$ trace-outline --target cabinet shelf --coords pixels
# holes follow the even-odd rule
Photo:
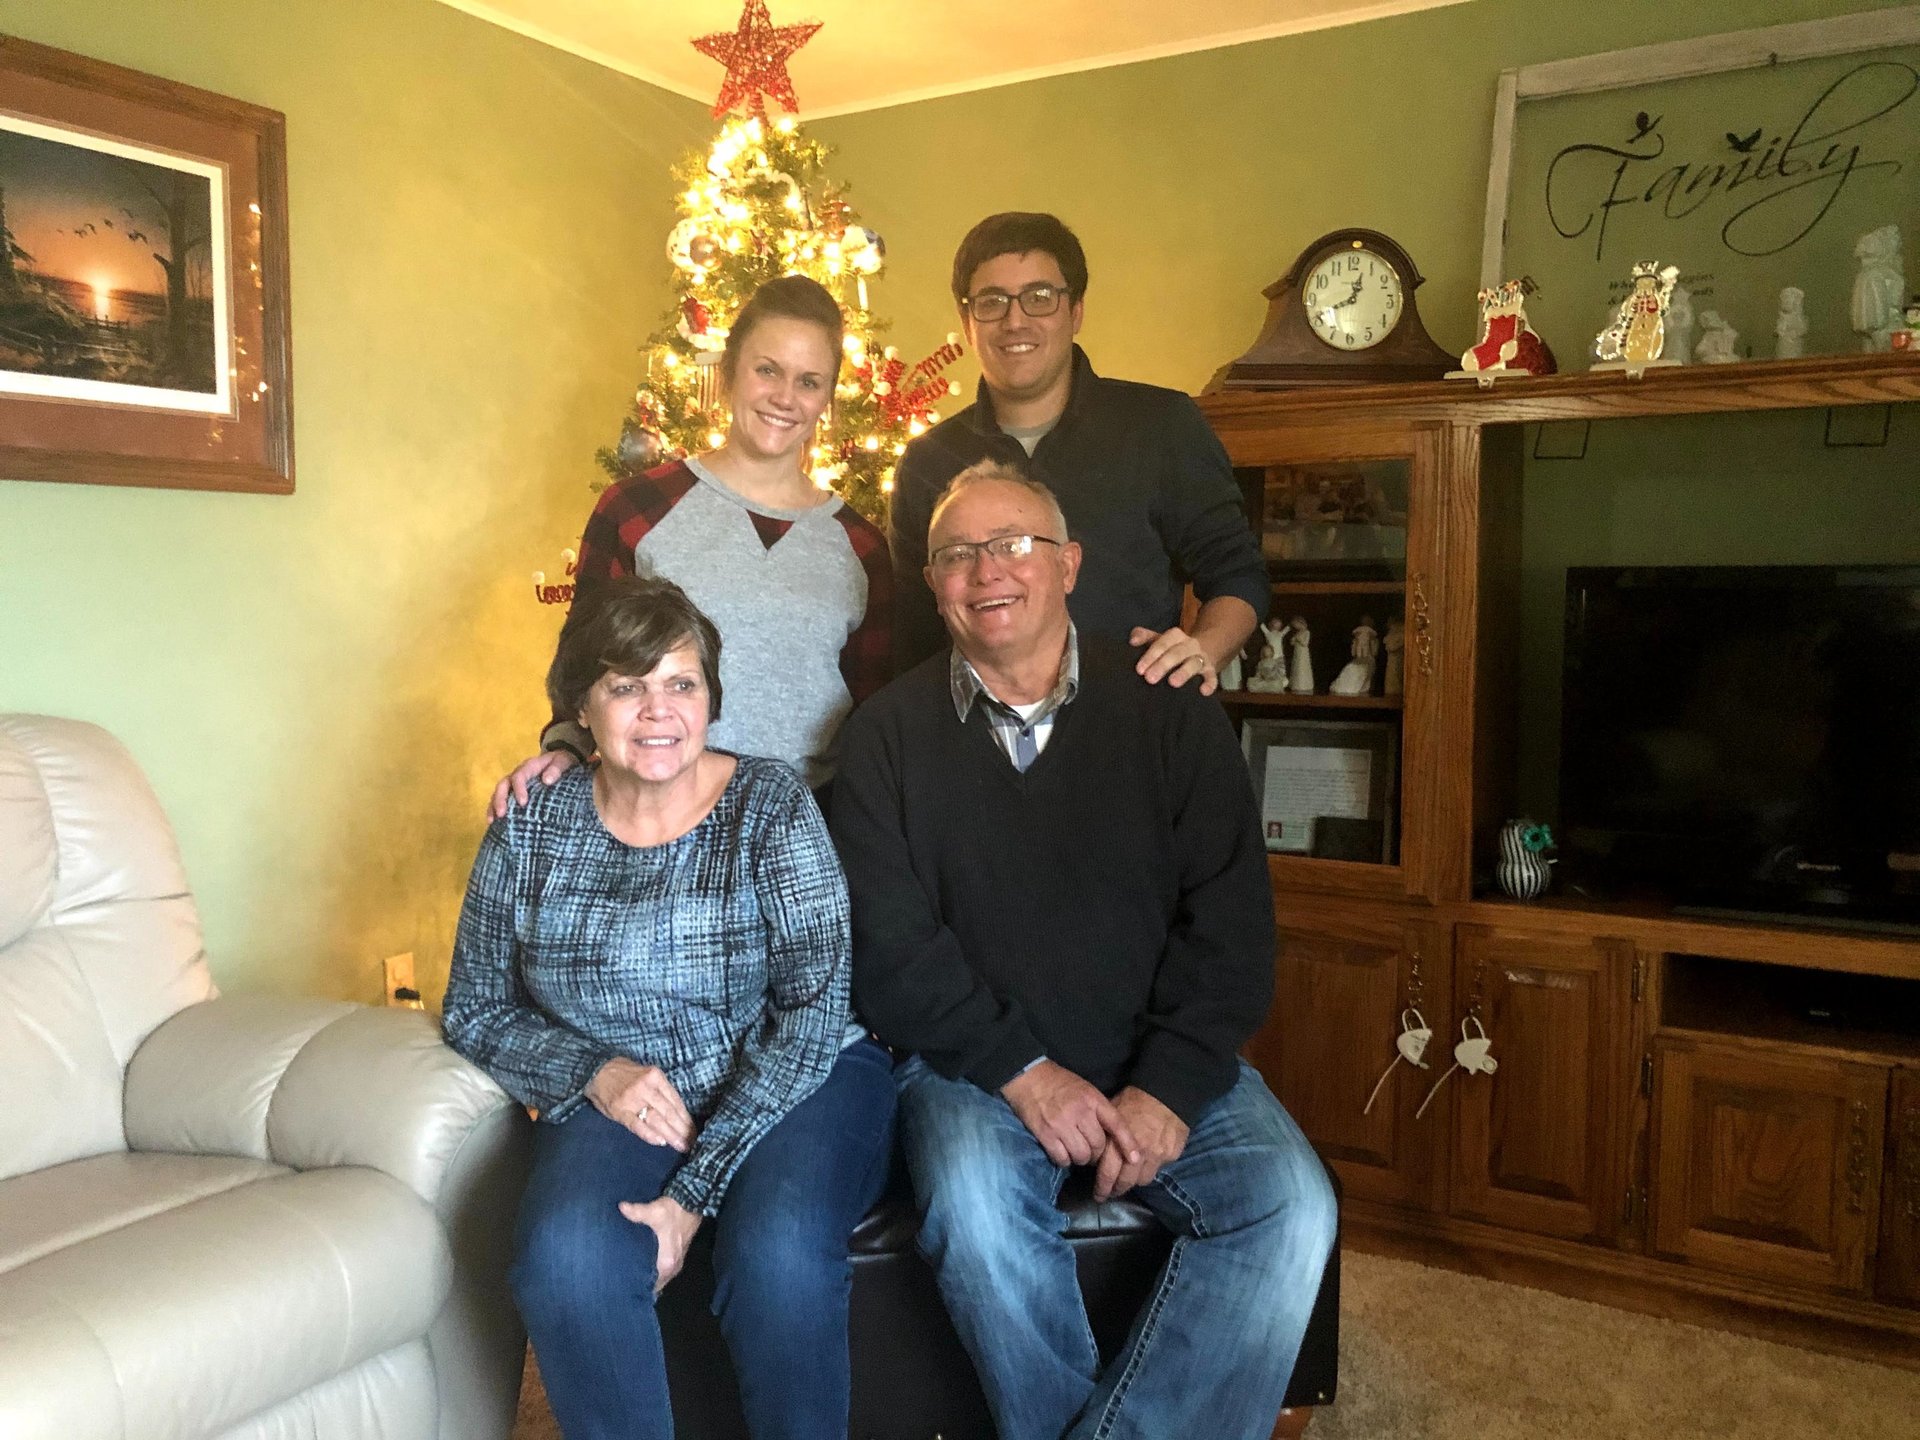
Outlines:
[[[1291,580],[1276,578],[1270,583],[1273,594],[1281,595],[1404,595],[1406,588],[1404,580],[1385,579],[1372,581],[1354,580]]]
[[[1310,388],[1277,391],[1223,390],[1202,397],[1202,408],[1236,464],[1271,463],[1276,435],[1315,426],[1352,426],[1359,420],[1376,427],[1434,422],[1479,425],[1902,402],[1920,399],[1920,359],[1908,353],[1825,356],[1657,369],[1634,381],[1621,372],[1576,372],[1504,382],[1484,391],[1466,380]]]
[[[1769,964],[1690,954],[1665,955],[1660,1027],[1666,1033],[1689,1032],[1785,1044],[1817,1051],[1910,1062],[1920,1058],[1920,981]]]
[[[1249,710],[1312,710],[1316,709],[1397,711],[1403,708],[1404,696],[1373,696],[1299,695],[1242,691],[1218,691],[1222,704]]]

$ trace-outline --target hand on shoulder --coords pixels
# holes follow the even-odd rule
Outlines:
[[[1218,674],[1215,665],[1198,640],[1177,626],[1157,633],[1146,627],[1135,626],[1129,636],[1129,643],[1137,649],[1145,647],[1134,668],[1150,685],[1165,681],[1171,688],[1180,688],[1193,679],[1199,679],[1199,694],[1212,695],[1218,687]]]
[[[488,818],[497,821],[507,813],[510,801],[523,807],[529,803],[531,784],[550,785],[580,762],[570,751],[555,749],[524,760],[496,785],[489,803]]]

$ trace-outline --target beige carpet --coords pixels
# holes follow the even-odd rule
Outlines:
[[[1920,1373],[1841,1359],[1414,1264],[1347,1252],[1343,1277],[1339,1402],[1314,1417],[1308,1440],[1813,1440],[1920,1440]]]
[[[1314,1417],[1307,1440],[1814,1440],[1920,1440],[1920,1373],[1840,1359],[1399,1261],[1348,1252],[1343,1273],[1340,1400]],[[531,1368],[514,1440],[560,1440]]]

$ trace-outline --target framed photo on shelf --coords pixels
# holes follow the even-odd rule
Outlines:
[[[293,489],[284,117],[277,112],[56,49],[0,37],[0,339],[0,478],[285,493]]]
[[[1371,721],[1270,719],[1249,717],[1242,723],[1242,743],[1260,806],[1261,822],[1268,852],[1392,864],[1397,840],[1395,820],[1399,731],[1396,723]]]
[[[1405,459],[1276,465],[1253,471],[1242,480],[1269,572],[1276,577],[1367,580],[1399,577],[1405,569],[1410,467]]]

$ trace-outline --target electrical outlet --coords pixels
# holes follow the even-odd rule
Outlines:
[[[413,953],[407,952],[387,957],[383,962],[384,978],[384,1005],[419,1009],[424,1007],[417,987]]]

